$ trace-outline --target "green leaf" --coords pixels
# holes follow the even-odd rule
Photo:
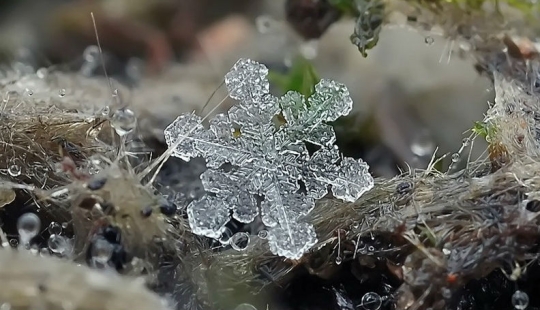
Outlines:
[[[320,80],[320,79],[314,67],[309,60],[302,57],[299,57],[295,59],[291,68],[287,74],[282,74],[271,70],[268,77],[271,83],[277,86],[284,93],[291,91],[295,91],[300,93],[306,97],[309,97],[314,91],[314,87]]]

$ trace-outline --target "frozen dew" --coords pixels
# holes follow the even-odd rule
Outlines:
[[[435,41],[433,37],[429,36],[426,36],[424,40],[424,42],[428,45],[433,45]]]
[[[364,294],[361,300],[361,306],[366,310],[377,310],[381,308],[382,302],[380,295],[374,292],[369,292],[365,294]]]
[[[208,127],[202,125],[202,118],[194,113],[188,113],[178,116],[164,131],[165,141],[172,149],[172,155],[186,161],[196,157],[203,157],[209,169],[200,176],[207,195],[190,203],[187,208],[188,220],[193,233],[213,238],[237,248],[237,243],[227,239],[229,235],[226,225],[232,218],[243,223],[252,223],[260,212],[267,231],[258,237],[267,238],[272,253],[297,260],[318,241],[313,225],[300,221],[315,207],[315,200],[324,197],[331,190],[336,198],[348,201],[354,201],[375,185],[367,164],[360,159],[343,158],[335,144],[335,133],[331,123],[351,111],[353,103],[346,85],[334,81],[323,79],[315,85],[314,94],[307,98],[298,93],[290,92],[278,99],[269,92],[268,68],[250,59],[240,59],[225,76],[225,82],[230,98],[240,101],[226,113],[220,114],[211,119]],[[287,121],[278,125],[272,121],[280,112]],[[313,154],[309,153],[306,143],[318,145],[320,149]],[[305,185],[306,192],[299,192],[300,182]],[[228,163],[231,169],[224,169],[223,163]]]
[[[516,290],[512,296],[511,301],[514,308],[518,310],[522,310],[526,309],[529,303],[529,298],[528,294],[522,291],[518,290]]]
[[[245,250],[248,246],[250,242],[250,237],[248,233],[244,232],[238,232],[231,237],[229,243],[234,250],[241,251]]]
[[[111,124],[114,129],[119,136],[124,136],[132,132],[135,128],[137,124],[137,119],[135,113],[130,109],[126,108],[117,109],[113,114],[111,118]]]
[[[8,172],[10,176],[15,177],[20,176],[22,171],[20,170],[22,170],[20,166],[16,164],[11,164],[8,168]]]
[[[48,232],[52,235],[60,235],[62,232],[62,228],[61,224],[60,224],[56,222],[51,222],[48,227]]]
[[[254,306],[248,303],[243,303],[236,306],[234,310],[256,310],[258,309]],[[0,310],[2,310],[1,308]]]
[[[282,256],[293,259],[300,259],[317,241],[316,233],[312,225],[305,223],[291,223],[288,225],[283,225],[284,227],[279,226],[269,229],[268,240],[271,251],[276,254]]]
[[[24,246],[28,245],[30,243],[31,239],[35,237],[39,233],[41,225],[41,221],[37,215],[33,213],[25,213],[18,218],[17,223],[17,228],[19,235],[20,239],[20,243]]]
[[[63,255],[68,252],[70,246],[68,241],[65,237],[54,234],[51,234],[47,242],[48,247],[51,252],[58,254]]]

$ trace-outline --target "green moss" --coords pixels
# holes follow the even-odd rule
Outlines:
[[[306,97],[309,97],[314,91],[315,84],[319,83],[320,78],[311,62],[303,57],[297,57],[294,61],[292,66],[288,73],[284,74],[276,72],[271,70],[268,77],[271,83],[277,86],[284,93],[291,91],[295,91],[300,93]]]

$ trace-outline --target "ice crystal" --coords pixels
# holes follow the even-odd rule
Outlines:
[[[302,219],[315,207],[315,200],[327,195],[330,185],[334,197],[353,202],[373,186],[373,179],[368,170],[368,165],[360,159],[343,158],[334,144],[336,139],[333,128],[328,123],[348,114],[352,108],[352,100],[346,87],[342,84],[329,80],[321,80],[315,87],[315,92],[307,99],[297,92],[289,92],[279,98],[269,93],[268,69],[263,65],[249,59],[240,59],[225,76],[225,81],[230,97],[239,102],[225,114],[219,114],[211,120],[208,128],[203,127],[201,118],[193,113],[181,115],[165,129],[165,136],[168,146],[174,147],[173,155],[186,160],[200,156],[206,158],[208,169],[201,176],[207,195],[189,204],[187,210],[190,225],[194,233],[219,239],[231,217],[241,222],[250,223],[259,215],[268,229],[268,242],[273,253],[297,260],[318,241],[313,226]],[[306,142],[320,147],[312,154],[308,153]]]

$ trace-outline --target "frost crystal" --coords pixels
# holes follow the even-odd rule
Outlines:
[[[349,113],[352,108],[352,100],[346,87],[342,84],[329,80],[321,80],[315,87],[315,93],[307,99],[297,92],[290,92],[279,98],[269,94],[268,68],[252,60],[240,59],[224,78],[230,97],[240,102],[225,114],[219,114],[210,121],[209,129],[202,126],[200,117],[193,114],[183,114],[165,129],[165,137],[168,145],[175,148],[172,155],[186,160],[200,156],[205,158],[209,169],[200,176],[207,194],[201,199],[190,203],[187,210],[190,225],[194,233],[218,239],[224,231],[231,214],[234,219],[247,224],[260,215],[264,224],[268,227],[268,242],[273,253],[297,260],[318,241],[313,226],[302,219],[315,207],[315,200],[327,195],[329,186],[336,198],[352,202],[373,187],[374,180],[368,171],[368,165],[360,159],[343,158],[334,144],[336,140],[334,130],[327,122],[331,122]],[[315,144],[319,149],[310,155],[305,143]]]

